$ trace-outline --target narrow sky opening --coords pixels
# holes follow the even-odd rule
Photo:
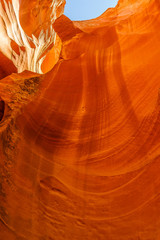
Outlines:
[[[66,4],[64,14],[69,18],[72,20],[87,20],[95,18],[99,16],[109,8],[114,7],[117,5],[118,0],[66,0]]]

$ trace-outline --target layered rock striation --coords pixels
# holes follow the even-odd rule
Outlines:
[[[108,10],[98,18],[86,21],[73,22],[64,15],[60,16],[52,25],[61,42],[60,53],[57,62],[49,72],[48,65],[52,66],[52,53],[44,65],[46,73],[42,74],[25,71],[19,74],[14,73],[0,80],[0,216],[0,239],[17,240],[67,240],[71,239],[78,240],[160,240],[160,90],[160,70],[159,66],[160,44],[160,32],[159,28],[160,16],[160,5],[158,0],[120,0],[116,7]],[[22,7],[22,25],[25,30],[25,12]],[[29,37],[30,31],[39,31],[26,26],[26,31]]]
[[[64,0],[50,1],[33,1],[7,0],[2,0],[0,3],[0,14],[1,42],[0,51],[13,62],[18,72],[23,72],[24,70],[28,70],[34,72],[42,73],[42,63],[46,57],[48,52],[52,47],[54,52],[53,57],[56,59],[53,59],[54,65],[58,59],[56,54],[59,53],[59,44],[60,40],[56,34],[52,26],[56,18],[62,14],[65,1]],[[56,51],[54,48],[56,45]]]

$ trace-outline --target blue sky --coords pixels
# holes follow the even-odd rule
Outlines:
[[[66,0],[66,3],[65,10],[64,14],[72,20],[84,20],[91,19],[97,17],[103,13],[107,8],[116,6],[118,0]]]

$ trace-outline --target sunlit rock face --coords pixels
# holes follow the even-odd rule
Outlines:
[[[0,239],[17,240],[148,240],[160,240],[160,90],[160,70],[159,66],[160,46],[160,32],[159,28],[160,16],[160,5],[158,0],[144,0],[130,1],[119,1],[116,8],[108,10],[98,18],[89,21],[73,22],[63,15],[56,20],[53,25],[54,30],[61,40],[62,44],[62,50],[57,64],[47,74],[41,74],[25,71],[19,74],[13,74],[0,81],[0,220]],[[22,10],[21,25],[30,37],[29,29],[25,28],[25,16]],[[53,60],[50,55],[48,63]]]
[[[0,35],[1,41],[0,50],[7,58],[11,60],[17,69],[18,72],[21,72],[25,70],[28,70],[33,72],[42,73],[42,64],[48,52],[52,48],[53,55],[54,59],[54,63],[52,63],[52,67],[57,61],[59,57],[60,49],[60,40],[56,34],[52,26],[56,18],[60,16],[63,12],[65,0],[56,0],[34,1],[26,0],[22,1],[18,0],[1,0],[0,5],[0,28],[1,30]],[[51,69],[43,68],[44,72]],[[54,48],[56,45],[56,51]]]

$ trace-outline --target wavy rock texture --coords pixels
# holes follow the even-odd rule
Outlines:
[[[21,2],[20,0],[1,0],[0,5],[0,27],[1,31],[0,34],[1,40],[0,51],[13,62],[18,72],[22,72],[25,70],[41,73],[45,72],[55,65],[58,60],[61,47],[60,40],[56,34],[52,26],[56,18],[60,16],[63,12],[65,0],[43,1],[32,1],[26,0]],[[48,52],[52,48],[52,65],[45,68],[41,66]]]
[[[52,70],[43,75],[25,71],[20,74],[13,74],[0,81],[0,157],[0,219],[0,239],[17,240],[133,240],[160,240],[160,90],[160,69],[159,65],[160,47],[160,5],[158,0],[126,0],[119,2],[116,8],[108,10],[96,19],[79,22],[73,22],[63,15],[54,22],[54,29],[62,41],[62,49],[59,60]]]

